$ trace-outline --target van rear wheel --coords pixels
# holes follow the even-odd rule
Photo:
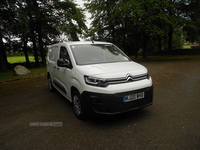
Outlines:
[[[55,91],[55,89],[52,83],[52,81],[50,75],[48,77],[48,85],[49,89],[51,92]]]
[[[86,118],[86,116],[84,112],[84,109],[82,104],[82,100],[80,95],[78,91],[74,91],[76,92],[73,92],[73,97],[72,101],[73,107],[74,112],[77,118],[82,120]]]

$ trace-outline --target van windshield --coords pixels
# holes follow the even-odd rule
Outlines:
[[[118,62],[131,61],[122,51],[115,46],[111,44],[83,44],[81,45],[71,45],[71,49],[77,64],[78,65],[99,64],[97,63],[109,63]]]

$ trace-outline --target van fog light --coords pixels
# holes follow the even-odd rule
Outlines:
[[[92,98],[91,100],[93,105],[103,105],[102,100],[97,98]]]

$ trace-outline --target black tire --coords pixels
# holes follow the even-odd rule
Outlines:
[[[83,106],[81,97],[78,91],[74,91],[73,94],[72,99],[73,109],[76,117],[81,120],[86,119],[86,117]]]
[[[52,81],[50,75],[48,77],[48,85],[49,89],[51,92],[55,91],[55,89],[52,83]]]

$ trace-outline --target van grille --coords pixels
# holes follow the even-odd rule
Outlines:
[[[147,74],[143,74],[134,76],[130,74],[127,74],[126,77],[118,78],[107,79],[106,82],[109,84],[118,84],[122,83],[133,82],[146,79],[149,79],[149,75],[146,73]]]

